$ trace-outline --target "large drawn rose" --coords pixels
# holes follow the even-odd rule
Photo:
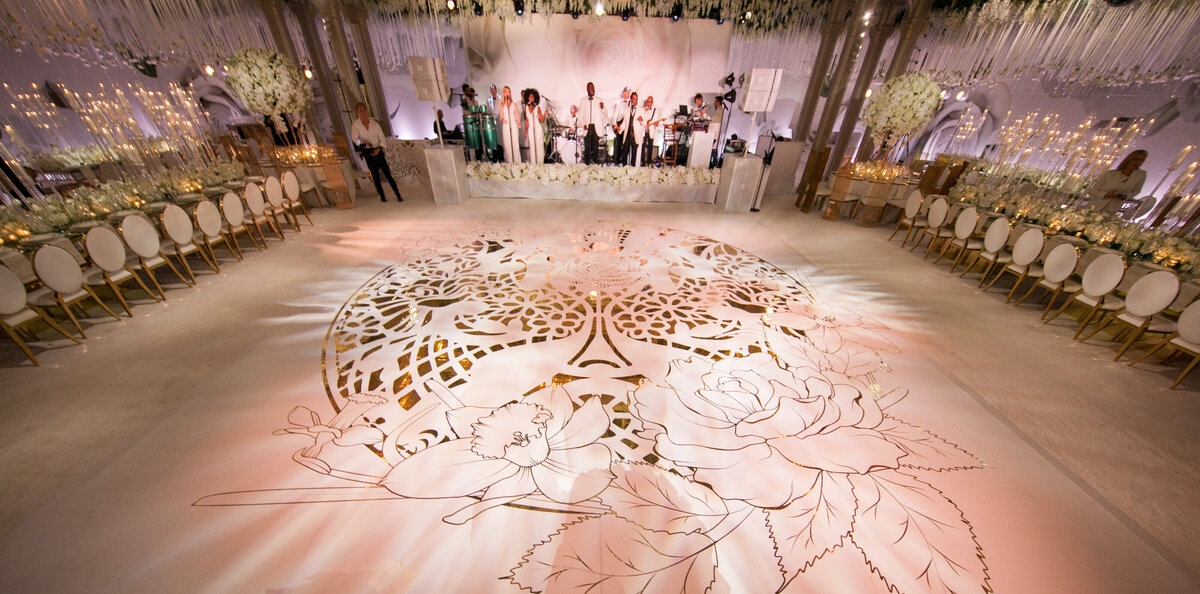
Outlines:
[[[877,429],[884,417],[878,406],[844,378],[832,374],[798,377],[780,367],[769,353],[758,353],[746,357],[725,359],[715,363],[694,359],[673,361],[663,385],[647,384],[634,391],[635,409],[654,437],[658,454],[678,464],[695,469],[695,480],[709,484],[722,498],[744,500],[758,507],[780,507],[807,493],[821,471],[860,475],[879,468],[897,468],[904,451],[886,439]]]

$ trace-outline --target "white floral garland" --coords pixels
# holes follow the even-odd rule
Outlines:
[[[231,55],[226,62],[226,84],[251,111],[274,117],[277,127],[282,127],[281,114],[301,114],[312,100],[311,87],[298,68],[274,50],[262,48],[245,48]]]
[[[543,184],[588,185],[609,185],[623,187],[654,185],[692,186],[697,185],[715,185],[719,183],[720,171],[716,169],[709,169],[685,167],[641,167],[581,165],[473,162],[468,165],[468,176],[476,179],[489,180],[532,182]]]
[[[874,141],[882,145],[889,137],[893,140],[914,132],[928,123],[941,102],[941,89],[933,79],[923,73],[913,73],[900,76],[885,83],[872,97],[864,112],[863,120],[870,127]]]

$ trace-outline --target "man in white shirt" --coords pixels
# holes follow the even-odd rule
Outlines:
[[[654,96],[648,96],[640,112],[640,120],[635,123],[635,127],[645,130],[639,137],[642,155],[639,165],[644,165],[650,163],[654,160],[654,139],[661,124],[667,117],[660,117],[654,104]]]
[[[398,201],[402,202],[403,200],[386,160],[384,149],[386,139],[378,122],[369,116],[366,104],[359,102],[356,107],[358,117],[354,120],[351,130],[351,140],[366,162],[376,189],[381,201],[386,201],[380,178],[381,173],[386,177]]]
[[[595,96],[595,86],[590,81],[587,85],[587,96],[580,100],[578,106],[578,122],[580,126],[585,128],[584,139],[584,164],[596,164],[599,160],[599,137],[598,130],[603,129],[607,122],[608,118],[601,100]]]

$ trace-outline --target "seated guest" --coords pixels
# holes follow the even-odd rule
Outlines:
[[[1099,212],[1108,213],[1115,213],[1119,211],[1126,200],[1134,199],[1141,190],[1146,179],[1146,172],[1140,168],[1149,154],[1144,150],[1135,150],[1127,155],[1116,168],[1108,171],[1098,177],[1087,192],[1091,196],[1093,205]]]
[[[457,129],[451,130],[446,127],[444,123],[444,114],[439,108],[436,113],[436,120],[434,126],[435,134],[440,134],[441,138],[446,139],[462,139],[462,134]]]

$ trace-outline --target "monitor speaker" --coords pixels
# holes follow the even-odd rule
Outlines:
[[[746,113],[758,113],[771,111],[777,98],[782,81],[782,69],[758,68],[751,70],[741,91],[741,99],[740,108]]]
[[[440,58],[409,56],[408,61],[408,66],[413,79],[415,89],[419,100],[441,102],[450,101],[450,92],[445,64]]]

